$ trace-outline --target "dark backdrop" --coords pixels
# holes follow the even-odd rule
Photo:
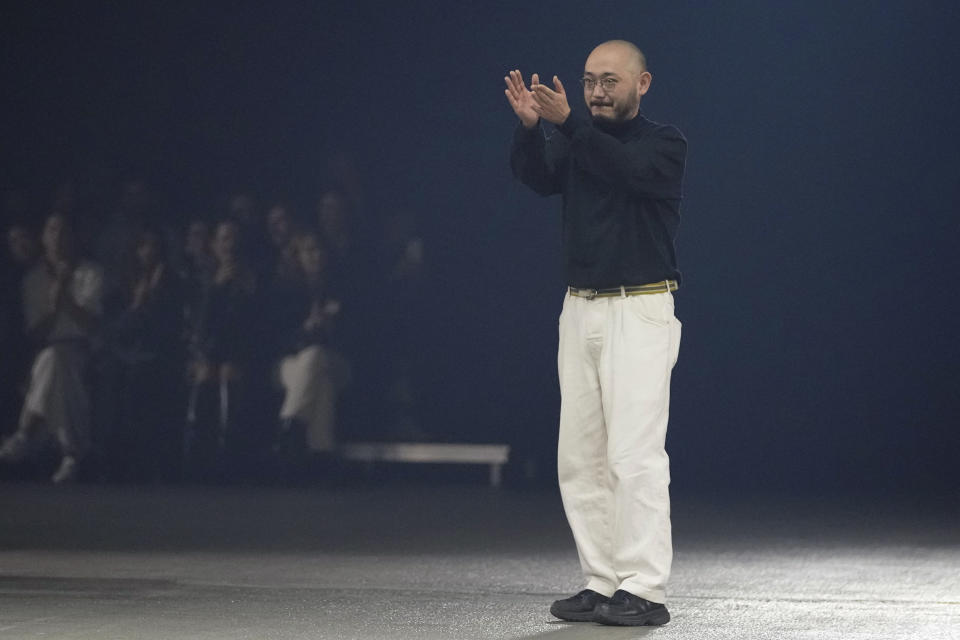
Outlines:
[[[174,211],[238,185],[313,198],[328,158],[344,152],[361,165],[369,210],[402,207],[417,211],[424,222],[433,291],[420,308],[428,337],[421,349],[434,375],[429,398],[433,430],[446,438],[512,442],[518,455],[550,477],[558,402],[555,367],[556,320],[561,300],[557,200],[541,200],[512,180],[506,159],[514,118],[502,95],[502,77],[509,68],[560,76],[573,89],[587,54],[596,43],[616,36],[634,41],[646,51],[655,82],[642,107],[649,118],[679,125],[690,142],[679,251],[686,284],[676,297],[685,335],[675,376],[670,438],[675,488],[723,487],[805,490],[954,491],[960,484],[960,340],[957,336],[958,208],[960,201],[958,8],[948,1],[560,2],[546,3],[256,3],[6,3],[0,13],[3,53],[2,184],[45,193],[68,175],[92,182],[110,175],[145,175],[165,193]]]

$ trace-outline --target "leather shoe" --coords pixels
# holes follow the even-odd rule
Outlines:
[[[594,621],[605,625],[628,626],[663,625],[670,621],[670,615],[664,604],[652,602],[623,590],[617,590],[607,603],[599,604],[594,613]]]
[[[610,601],[608,597],[589,589],[586,589],[571,597],[555,601],[551,606],[550,611],[552,615],[563,620],[577,622],[588,622],[594,620],[594,611],[597,606]]]

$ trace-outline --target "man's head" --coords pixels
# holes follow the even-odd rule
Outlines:
[[[646,68],[646,61],[643,53],[632,43],[622,40],[613,40],[600,44],[590,53],[585,64],[582,82],[584,87],[584,98],[593,118],[600,121],[615,122],[622,122],[632,119],[637,115],[641,98],[649,89],[652,77]]]

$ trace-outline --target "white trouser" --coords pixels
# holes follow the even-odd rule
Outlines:
[[[669,485],[669,461],[665,448],[669,406],[671,371],[677,360],[682,325],[675,317],[672,293],[587,299],[567,294],[560,317],[558,364],[561,398],[558,456],[558,477],[565,511],[573,533],[588,588],[610,597],[618,588],[651,601],[663,603],[672,560]]]
[[[335,447],[335,418],[336,398],[349,381],[350,367],[344,358],[335,352],[320,345],[312,345],[280,360],[279,377],[286,394],[280,410],[280,419],[297,418],[305,424],[307,446],[312,451],[329,451]]]
[[[29,385],[24,402],[17,436],[25,443],[34,436],[25,431],[32,426],[32,416],[42,418],[46,427],[56,438],[63,454],[80,459],[88,450],[90,435],[90,403],[85,383],[84,374],[88,359],[85,345],[69,342],[54,344],[43,349],[37,354],[32,367]]]

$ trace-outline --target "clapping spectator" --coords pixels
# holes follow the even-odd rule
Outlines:
[[[63,214],[53,214],[47,218],[42,235],[44,259],[27,273],[23,283],[25,324],[29,334],[40,348],[32,367],[30,379],[17,430],[0,448],[0,459],[13,462],[27,456],[36,445],[53,435],[61,454],[61,463],[51,479],[57,483],[72,480],[77,472],[77,465],[88,452],[90,444],[90,405],[86,376],[90,338],[101,313],[103,276],[99,267],[77,257],[70,224]]]

